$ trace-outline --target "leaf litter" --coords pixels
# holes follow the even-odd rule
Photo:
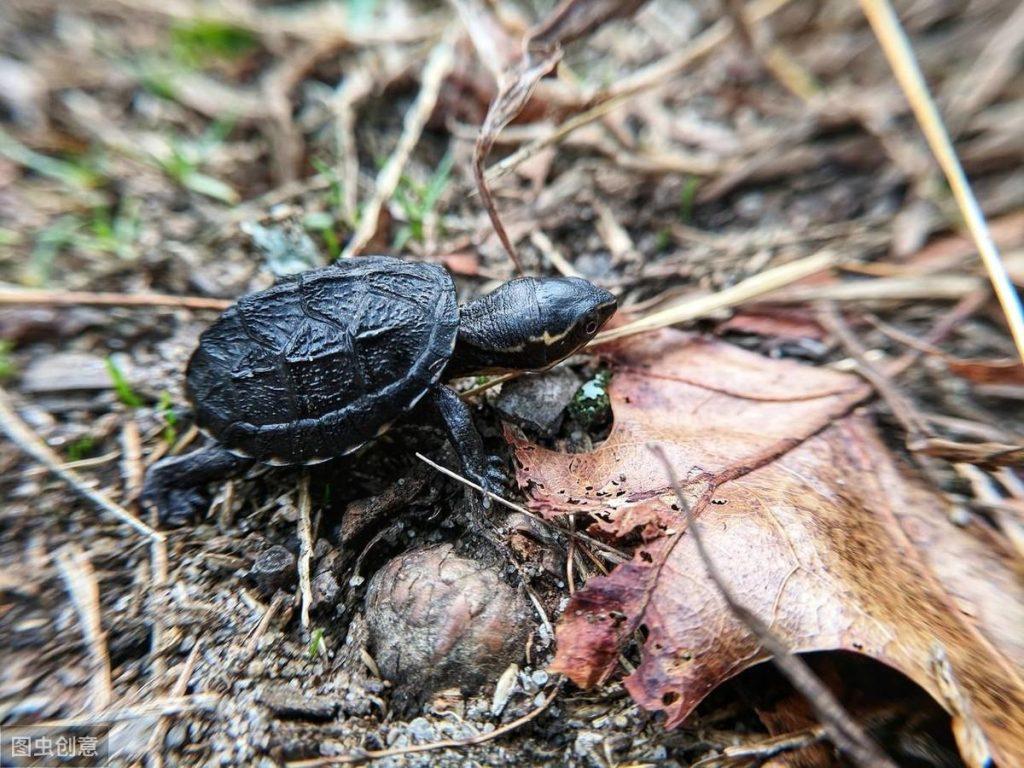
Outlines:
[[[773,361],[723,343],[664,330],[605,350],[614,373],[609,389],[615,423],[606,441],[589,454],[564,454],[538,446],[507,430],[515,449],[518,479],[533,509],[549,519],[586,511],[594,520],[591,532],[640,542],[631,561],[591,580],[573,596],[557,628],[557,653],[552,667],[585,688],[607,680],[616,670],[620,651],[638,628],[642,633],[642,663],[623,680],[628,691],[644,708],[665,712],[667,727],[677,726],[721,683],[766,657],[750,630],[734,616],[703,569],[663,469],[651,457],[649,445],[660,445],[674,468],[703,531],[710,554],[731,588],[795,653],[839,649],[861,653],[898,669],[944,704],[943,686],[933,670],[938,656],[948,657],[952,674],[974,705],[974,715],[1000,764],[1010,765],[1024,753],[1024,723],[1008,714],[1024,707],[1024,646],[1018,629],[1024,625],[1024,595],[1009,553],[952,524],[947,503],[890,454],[867,417],[857,411],[870,391],[857,377],[787,361]]]
[[[667,2],[633,3],[458,3],[464,33],[453,10],[395,2],[275,4],[92,0],[85,4],[14,0],[0,8],[0,72],[30,72],[33,88],[1,88],[0,235],[0,345],[5,426],[22,448],[89,500],[78,500],[10,445],[1,446],[1,705],[21,722],[82,716],[100,643],[108,645],[113,703],[97,717],[161,722],[132,752],[155,765],[358,762],[384,756],[394,764],[648,764],[734,765],[799,749],[791,760],[810,765],[823,732],[812,718],[748,716],[742,691],[754,669],[709,696],[681,729],[667,732],[611,684],[581,695],[545,673],[554,639],[543,624],[527,641],[521,672],[498,716],[487,686],[476,695],[440,695],[410,723],[397,718],[360,624],[365,583],[385,557],[409,544],[446,542],[460,529],[450,495],[435,474],[388,486],[402,471],[385,449],[323,482],[298,510],[294,475],[273,472],[224,485],[204,522],[190,531],[153,531],[136,517],[136,478],[144,465],[197,443],[179,386],[183,363],[213,309],[272,281],[276,258],[256,258],[245,230],[296,231],[317,246],[276,260],[335,258],[345,247],[390,248],[452,267],[467,298],[513,272],[473,191],[473,143],[490,108],[493,162],[486,172],[525,270],[584,275],[617,292],[626,308],[668,308],[677,324],[726,315],[740,305],[759,315],[740,342],[766,355],[834,360],[825,335],[779,322],[778,307],[756,306],[774,272],[834,253],[836,270],[772,296],[805,312],[816,298],[833,298],[854,316],[867,303],[889,325],[863,342],[874,357],[925,351],[898,382],[920,406],[922,422],[953,440],[932,460],[913,450],[934,491],[887,453],[859,410],[869,394],[857,381],[791,366],[778,376],[817,382],[802,404],[791,387],[715,380],[697,403],[656,422],[671,453],[675,417],[715,406],[739,419],[751,389],[779,413],[740,426],[765,435],[745,474],[728,474],[749,444],[709,423],[674,455],[693,495],[719,484],[701,513],[717,564],[778,599],[744,597],[795,649],[894,635],[881,650],[921,675],[923,623],[895,632],[894,598],[866,630],[863,607],[875,594],[859,583],[842,611],[833,603],[861,563],[847,550],[900,543],[903,570],[922,606],[959,604],[947,620],[972,643],[957,656],[936,652],[930,693],[950,711],[968,765],[1006,744],[983,735],[992,709],[977,710],[962,672],[964,652],[978,652],[979,670],[1010,686],[994,658],[1016,656],[1019,586],[1006,578],[1003,537],[1019,536],[1024,483],[1005,448],[1020,445],[1019,376],[969,241],[957,235],[927,240],[960,226],[863,20],[852,8],[757,0],[744,9]],[[638,442],[629,477],[608,467],[606,486],[547,486],[557,524],[544,527],[513,501],[516,549],[546,610],[555,617],[566,594],[588,595],[631,546],[639,554],[606,582],[624,594],[623,574],[651,575],[643,556],[662,557],[708,594],[652,586],[646,605],[679,605],[691,613],[644,615],[637,626],[661,626],[661,640],[705,651],[719,627],[733,658],[718,680],[760,657],[753,642],[714,599],[644,443]],[[1019,9],[1000,3],[899,8],[932,85],[949,104],[957,146],[1014,280],[1024,275],[1020,154]],[[144,405],[125,408],[112,392],[30,392],[24,373],[68,351],[123,360]],[[834,511],[795,518],[815,498],[793,478],[861,479],[867,466],[874,484],[845,494],[862,524],[846,538]],[[52,557],[70,542],[87,550],[100,594],[73,627],[75,599],[59,584]],[[679,671],[652,648],[630,684],[657,709],[681,711]],[[301,591],[291,574],[276,594],[261,594],[249,568],[275,549],[297,550],[300,533],[309,565]],[[847,691],[914,714],[925,694],[888,687],[870,664],[846,679]],[[648,397],[708,382],[705,359],[650,384]],[[803,504],[761,526],[774,490]],[[403,193],[430,185],[448,157],[454,170],[428,202]],[[604,380],[598,398],[581,398],[570,422],[606,412]],[[617,429],[630,413],[616,393],[625,370],[609,355]],[[918,336],[955,300],[947,339]],[[752,359],[716,342],[742,382]],[[819,595],[828,611],[814,617],[794,593]],[[999,461],[981,462],[965,440],[984,440]],[[829,466],[797,461],[812,448],[832,451]],[[343,592],[338,608],[322,604],[319,584]],[[708,627],[677,625],[707,607]],[[256,43],[221,47],[209,31]],[[853,712],[867,726],[878,719],[878,705]],[[635,645],[613,659],[633,671]],[[582,532],[582,508],[594,512],[591,535]],[[310,605],[311,632],[301,630],[302,604]],[[818,520],[800,547],[788,539]],[[749,532],[755,545],[732,540],[732,529]],[[95,609],[105,635],[87,632]],[[891,437],[883,401],[879,434]]]

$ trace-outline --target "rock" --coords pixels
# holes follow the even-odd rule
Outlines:
[[[273,274],[279,277],[293,274],[321,266],[324,262],[312,238],[300,227],[293,223],[269,227],[265,227],[255,222],[244,222],[240,228],[250,237],[255,248],[264,256],[267,266]]]
[[[66,307],[58,308],[28,306],[24,307],[9,307],[0,309],[0,337],[16,345],[70,337],[80,333],[90,327],[101,326],[107,319],[103,313],[88,307]]]
[[[327,570],[318,574],[313,578],[311,586],[312,596],[312,607],[317,610],[330,608],[337,603],[340,589],[338,582],[332,573]]]
[[[297,689],[278,687],[271,687],[260,690],[255,697],[259,703],[267,707],[278,717],[284,719],[328,720],[334,717],[339,705],[338,701],[330,697],[306,694]]]
[[[265,594],[271,594],[280,589],[286,589],[294,584],[297,576],[297,560],[294,554],[285,547],[278,545],[274,545],[263,551],[258,555],[250,570],[249,575]]]
[[[523,428],[548,436],[555,434],[561,425],[564,411],[579,388],[581,380],[569,367],[560,366],[542,374],[523,376],[503,385],[501,392],[496,399],[495,406],[503,418]]]
[[[370,650],[384,678],[397,684],[396,695],[398,706],[419,701],[441,688],[457,686],[469,693],[487,681],[495,680],[509,664],[521,657],[533,623],[529,602],[489,567],[456,554],[449,543],[413,550],[390,561],[372,577],[368,588],[366,614]]]
[[[60,352],[35,359],[25,370],[21,384],[22,391],[35,394],[76,391],[113,389],[113,381],[105,360],[101,357],[87,353],[75,352]],[[120,370],[128,375],[126,368],[119,365]]]

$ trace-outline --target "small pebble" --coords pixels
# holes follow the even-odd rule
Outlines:
[[[286,589],[295,583],[297,575],[297,561],[295,555],[285,547],[278,545],[274,545],[265,550],[258,555],[249,573],[250,576],[264,593],[271,594],[278,589]]]

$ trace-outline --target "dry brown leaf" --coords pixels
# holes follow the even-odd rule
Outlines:
[[[795,652],[836,649],[859,652],[902,671],[948,708],[935,668],[936,654],[944,654],[1001,766],[1024,764],[1024,687],[1019,666],[1024,657],[1019,628],[1024,625],[1024,598],[1019,580],[996,545],[976,541],[947,521],[944,501],[910,475],[888,452],[866,417],[854,410],[870,393],[859,379],[827,370],[764,358],[721,343],[667,331],[632,340],[609,353],[615,372],[609,391],[616,419],[610,437],[592,453],[568,455],[541,448],[513,434],[519,480],[535,510],[546,516],[590,512],[598,530],[621,537],[639,534],[642,542],[633,559],[606,576],[593,579],[573,597],[559,625],[555,669],[585,687],[610,677],[620,649],[640,626],[646,629],[642,663],[624,684],[643,707],[666,712],[668,727],[678,725],[717,684],[765,658],[754,637],[732,614],[705,572],[664,475],[646,446],[661,445],[681,478],[711,554],[732,591]]]
[[[814,317],[813,312],[804,309],[766,306],[767,307],[741,310],[732,315],[729,319],[717,325],[715,330],[719,333],[734,332],[753,334],[778,340],[797,341],[804,339],[822,340],[826,335],[824,330]]]
[[[1024,364],[1016,360],[992,360],[947,358],[946,363],[950,371],[960,377],[976,383],[989,384],[1024,385]]]

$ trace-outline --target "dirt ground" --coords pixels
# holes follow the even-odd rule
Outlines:
[[[716,690],[683,726],[672,731],[635,704],[617,679],[584,691],[545,671],[555,650],[551,625],[587,576],[616,564],[598,547],[565,576],[566,533],[495,505],[490,514],[509,550],[490,546],[460,484],[417,460],[416,450],[448,468],[456,459],[434,426],[405,425],[354,456],[308,469],[264,468],[213,487],[209,513],[190,527],[163,527],[139,501],[143,472],[153,461],[203,445],[183,390],[183,366],[219,307],[282,276],[358,253],[392,252],[447,266],[464,301],[515,275],[484,209],[471,172],[474,140],[496,90],[492,72],[512,65],[525,30],[551,12],[549,2],[456,3],[139,0],[7,0],[0,7],[0,365],[4,408],[27,427],[28,438],[0,441],[0,728],[59,722],[109,739],[112,765],[314,765],[321,758],[386,765],[841,765],[829,751],[779,758],[759,712],[787,689],[771,668],[753,669]],[[617,294],[622,314],[637,318],[683,297],[720,293],[768,270],[827,250],[843,263],[833,278],[802,282],[788,299],[706,314],[689,326],[770,357],[850,367],[851,350],[831,334],[807,334],[824,300],[833,301],[872,361],[919,353],[897,384],[938,437],[1020,447],[1024,433],[1021,380],[988,363],[951,376],[948,361],[1013,361],[1015,348],[954,201],[858,5],[830,0],[760,3],[739,23],[742,4],[653,0],[630,19],[613,20],[566,47],[563,61],[499,137],[485,165],[513,157],[515,167],[490,183],[503,222],[530,274],[579,274]],[[896,5],[1013,280],[1024,280],[1024,18],[1012,0],[901,2]],[[444,630],[516,637],[515,659],[474,649],[450,668],[396,660],[401,679],[382,680],[382,657],[419,641],[409,626],[380,619],[389,595],[367,601],[367,587],[388,562],[437,545],[459,573],[430,600],[457,607],[478,589],[504,613]],[[962,766],[940,706],[903,678],[862,659],[826,653],[813,662],[847,680],[873,680],[864,722],[903,766]],[[884,396],[869,406],[888,444],[969,518],[1021,546],[1021,463],[1000,466],[944,455],[910,457],[901,415]],[[500,423],[535,416],[537,392],[511,397],[507,384],[470,399],[489,448],[512,470]],[[608,423],[576,411],[546,441],[565,450],[588,450],[607,433]],[[603,387],[595,358],[580,355],[553,386],[580,409],[579,386]],[[25,452],[35,437],[80,484],[78,491]],[[93,488],[146,524],[136,527],[81,494]],[[602,104],[605,112],[553,137],[551,129]],[[312,591],[304,596],[296,575],[307,557]],[[635,642],[620,656],[623,671],[639,662]],[[418,752],[417,745],[476,740]]]

